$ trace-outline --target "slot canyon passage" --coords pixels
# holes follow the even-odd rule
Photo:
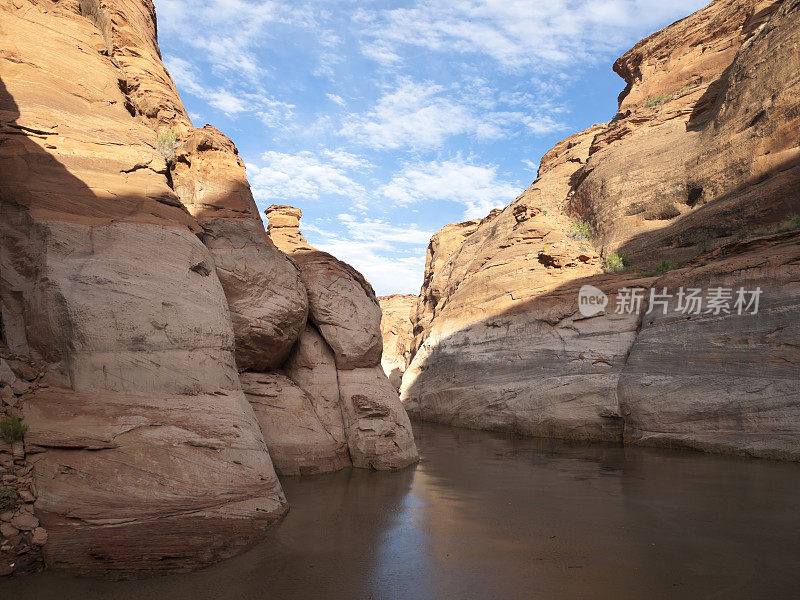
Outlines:
[[[301,231],[302,206],[257,206],[236,144],[214,126],[195,127],[161,58],[151,0],[0,0],[0,597],[5,598],[600,598],[797,598],[800,581],[800,0],[718,0],[640,41],[612,66],[625,83],[614,118],[567,137],[544,154],[531,187],[484,217],[447,225],[430,237],[420,294],[378,296],[360,270],[309,243]],[[687,290],[704,292],[702,310],[691,310]]]

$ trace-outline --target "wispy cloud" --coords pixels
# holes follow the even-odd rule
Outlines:
[[[409,78],[402,78],[397,86],[384,92],[373,107],[363,114],[351,114],[346,117],[339,134],[374,149],[395,149],[405,147],[417,149],[435,148],[443,145],[448,138],[464,134],[485,140],[496,139],[512,135],[515,127],[524,124],[534,133],[550,132],[562,127],[556,120],[554,115],[543,115],[536,117],[519,111],[499,109],[499,101],[484,89],[461,88],[451,89],[429,82],[417,82]]]
[[[427,244],[433,232],[420,228],[414,223],[391,223],[382,219],[359,218],[347,212],[337,215],[336,231],[324,225],[308,224],[304,226],[304,231],[312,244],[350,264],[364,274],[379,295],[394,293],[418,293],[422,282]]]
[[[313,10],[308,6],[289,4],[273,0],[248,1],[244,0],[210,0],[202,2],[193,2],[189,0],[158,0],[159,31],[168,33],[180,39],[185,45],[202,51],[202,59],[210,64],[216,74],[228,74],[256,80],[265,74],[265,67],[259,59],[257,48],[271,40],[270,28],[277,24],[291,24],[301,26],[313,26],[317,23]]]
[[[631,29],[649,28],[675,15],[687,14],[703,5],[696,0],[675,0],[669,3],[658,0],[550,0],[546,2],[532,2],[528,0],[420,0],[406,7],[380,10],[360,10],[359,21],[368,39],[362,45],[364,55],[385,63],[389,59],[396,62],[403,53],[401,48],[408,46],[423,47],[431,51],[488,56],[502,67],[509,69],[531,68],[540,71],[577,62],[592,62],[605,52],[616,50],[628,37]]]
[[[362,172],[369,170],[373,166],[366,159],[340,150],[319,153],[304,151],[294,154],[269,151],[262,154],[258,163],[247,163],[248,176],[256,199],[262,201],[280,200],[301,205],[310,200],[317,200],[326,195],[337,196],[357,202],[363,200],[367,194],[365,187],[355,179]]]
[[[259,203],[291,203],[307,210],[303,227],[311,242],[360,268],[381,293],[419,290],[429,234],[448,222],[485,215],[491,208],[508,205],[528,181],[557,132],[577,129],[584,119],[603,120],[613,111],[613,98],[599,110],[582,94],[571,94],[576,78],[602,68],[639,38],[703,5],[706,0],[549,0],[397,0],[355,3],[350,0],[154,0],[159,18],[159,40],[168,67],[195,121],[207,119],[232,135],[245,158],[254,194]]]
[[[200,75],[197,68],[186,60],[175,56],[166,56],[164,61],[177,86],[194,96],[203,100],[210,106],[220,111],[229,117],[233,117],[241,113],[246,113],[254,115],[268,127],[288,129],[292,127],[292,121],[294,105],[282,102],[264,93],[255,93],[236,89],[232,90],[225,87],[216,87],[202,84]]]
[[[505,206],[522,191],[520,184],[501,178],[495,165],[478,165],[459,157],[453,160],[441,161],[421,162],[406,166],[378,191],[382,196],[401,205],[406,205],[427,201],[448,201],[465,205],[463,217],[467,219],[485,216],[491,209]]]

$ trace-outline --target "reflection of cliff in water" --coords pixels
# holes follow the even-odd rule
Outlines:
[[[542,598],[652,599],[681,597],[772,598],[792,597],[800,585],[797,498],[800,493],[800,465],[612,445],[568,443],[422,424],[414,429],[423,459],[418,466],[392,474],[352,470],[309,478],[284,478],[283,483],[292,508],[288,516],[249,552],[200,572],[141,581],[99,582],[50,573],[9,581],[3,589],[18,600],[47,600],[81,596],[122,600],[163,597],[219,600],[249,598],[335,599]]]

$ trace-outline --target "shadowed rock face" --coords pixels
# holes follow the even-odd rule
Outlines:
[[[154,148],[155,132],[130,114],[131,101],[117,83],[128,76],[103,53],[102,33],[73,3],[23,2],[0,7],[2,34],[15,40],[0,61],[0,172],[0,292],[4,341],[16,352],[50,364],[37,392],[21,396],[21,409],[29,428],[26,443],[38,494],[35,510],[50,536],[44,550],[48,565],[116,576],[159,572],[205,565],[242,547],[285,511],[285,501],[256,419],[239,385],[233,353],[234,341],[225,295],[214,270],[214,257],[196,236],[202,231],[169,186],[165,160]],[[119,8],[149,6],[131,2]]]
[[[412,313],[415,311],[418,297],[414,295],[396,295],[378,297],[382,313],[381,328],[383,343],[383,353],[381,359],[381,365],[385,373],[394,387],[399,389],[403,373],[408,366],[412,358],[413,332]]]
[[[193,128],[159,56],[153,5],[149,0],[21,0],[0,5],[0,32],[10,41],[0,60],[0,351],[38,365],[33,382],[2,382],[0,399],[30,427],[14,468],[33,469],[35,512],[42,526],[32,533],[49,566],[114,577],[143,576],[207,565],[244,547],[286,512],[286,502],[269,453],[283,473],[313,473],[351,465],[389,469],[407,465],[417,458],[408,421],[395,393],[388,395],[372,372],[380,357],[379,311],[368,283],[357,272],[326,255],[326,265],[349,278],[345,286],[317,296],[334,308],[340,292],[344,311],[366,309],[363,331],[338,331],[335,320],[319,320],[340,353],[338,358],[307,320],[307,287],[295,262],[276,248],[264,230],[234,144],[213,127]],[[353,403],[344,416],[336,362],[371,372],[355,378],[370,401]]]
[[[264,370],[277,367],[283,362],[303,329],[307,313],[307,299],[296,268],[274,246],[266,235],[246,178],[244,165],[234,144],[214,127],[193,128],[173,83],[161,61],[156,36],[154,7],[149,0],[80,0],[77,9],[96,26],[105,46],[97,49],[113,58],[128,110],[166,137],[164,152],[169,162],[169,185],[203,230],[202,240],[214,256],[216,270],[229,304],[235,337],[238,370]]]
[[[280,367],[303,330],[308,313],[308,300],[297,266],[277,249],[266,234],[246,178],[244,164],[232,142],[215,128],[207,125],[187,133],[177,149],[171,173],[175,191],[189,211],[203,228],[202,240],[213,254],[216,270],[229,304],[236,342],[236,359],[239,370],[264,371]]]
[[[625,421],[625,440],[629,443],[668,446],[686,446],[708,451],[741,453],[770,458],[800,460],[800,376],[798,372],[800,329],[800,236],[796,231],[724,247],[712,254],[708,263],[674,271],[654,283],[655,289],[684,287],[703,288],[720,286],[734,290],[762,288],[758,315],[705,315],[689,318],[674,309],[664,315],[660,310],[644,317],[617,387],[620,411]]]
[[[315,411],[324,427],[341,447],[341,452],[349,462],[340,398],[337,371],[332,351],[320,334],[312,325],[308,324],[283,368],[285,373],[308,394]]]
[[[796,409],[800,387],[797,347],[797,233],[790,218],[800,213],[800,116],[797,112],[799,2],[718,1],[640,42],[614,65],[627,82],[616,118],[564,139],[543,157],[537,180],[512,204],[480,221],[449,226],[433,237],[414,325],[418,349],[402,380],[401,397],[412,416],[458,425],[559,437],[676,445],[769,457],[800,459]],[[614,313],[619,288],[658,289],[690,285],[761,288],[763,305],[759,315],[667,315],[650,320]],[[589,319],[579,314],[578,290],[588,283],[610,294],[606,311]],[[625,256],[629,266],[619,274],[603,274],[603,260],[616,251]],[[660,277],[650,271],[665,259],[682,268]],[[442,237],[451,241],[439,253]]]
[[[382,344],[380,329],[381,312],[373,290],[363,276],[350,266],[310,246],[299,231],[300,209],[286,206],[272,206],[266,211],[269,221],[268,231],[276,246],[292,258],[298,266],[309,297],[309,327],[301,338],[285,368],[288,375],[313,398],[319,415],[323,415],[329,432],[336,437],[340,436],[333,403],[335,397],[342,417],[342,427],[353,466],[380,469],[401,468],[416,461],[418,457],[408,417],[394,389],[380,367]],[[337,384],[336,391],[332,385],[335,373]]]
[[[242,386],[258,420],[265,439],[269,440],[269,449],[277,470],[284,475],[304,475],[338,470],[350,464],[345,445],[336,439],[328,430],[315,409],[312,397],[285,375],[274,373],[244,373],[241,377]],[[341,429],[341,415],[338,424]]]

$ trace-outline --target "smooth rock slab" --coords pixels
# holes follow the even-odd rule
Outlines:
[[[345,444],[335,439],[328,431],[318,416],[311,399],[301,388],[285,375],[274,373],[242,373],[241,378],[243,389],[254,411],[276,469],[280,475],[299,475],[335,471],[349,465]]]
[[[354,466],[385,470],[402,468],[416,462],[419,457],[414,441],[410,421],[393,387],[389,382],[380,366],[366,368],[343,370],[338,372],[342,409],[350,456]]]

